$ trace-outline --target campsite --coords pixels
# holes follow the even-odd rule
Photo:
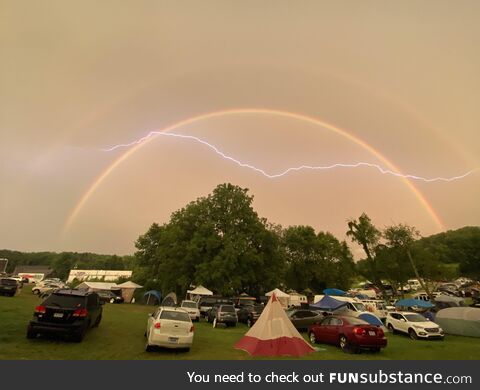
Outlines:
[[[249,329],[245,324],[239,324],[235,327],[214,329],[204,320],[195,323],[196,333],[194,342],[190,352],[179,352],[162,350],[151,353],[145,352],[145,343],[144,334],[147,317],[153,311],[152,306],[136,304],[105,304],[102,324],[88,334],[82,343],[74,343],[48,338],[29,340],[25,338],[26,325],[32,314],[33,308],[39,304],[39,298],[28,291],[31,287],[25,286],[22,292],[13,299],[8,297],[0,296],[0,321],[2,325],[0,359],[93,359],[97,360],[152,359],[218,360],[229,359],[235,360],[252,359],[250,355],[243,351],[234,349],[234,344],[238,342]],[[388,347],[378,353],[346,354],[336,347],[331,345],[317,344],[318,351],[303,356],[297,359],[332,360],[345,360],[404,359],[408,360],[427,359],[480,359],[480,339],[476,338],[447,335],[444,341],[414,341],[402,335],[387,334]],[[302,336],[307,340],[307,333],[301,332]],[[281,357],[277,359],[289,359],[289,357]],[[263,359],[261,356],[254,359]]]

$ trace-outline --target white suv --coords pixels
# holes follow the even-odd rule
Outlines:
[[[419,338],[426,339],[438,339],[443,340],[444,336],[443,329],[437,324],[417,313],[409,312],[389,312],[386,319],[386,326],[392,333],[399,332],[405,333],[409,335],[411,339],[415,340]]]
[[[187,300],[183,300],[181,304],[181,308],[188,312],[189,315],[192,321],[199,321],[200,319],[200,311],[198,307],[198,303],[194,301]]]

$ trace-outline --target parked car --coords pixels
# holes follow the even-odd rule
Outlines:
[[[387,346],[387,340],[381,327],[374,326],[356,317],[338,316],[335,315],[326,317],[318,324],[311,325],[308,329],[309,338],[312,344],[319,343],[333,344],[339,346],[344,352],[357,352],[361,349],[368,349],[375,352],[379,352],[383,348]]]
[[[184,349],[189,350],[193,342],[194,334],[194,328],[190,316],[184,309],[175,307],[159,307],[156,311],[149,316],[145,336],[147,340],[146,345],[146,351],[151,352],[156,347],[162,347],[174,349]]]
[[[31,289],[33,294],[42,296],[44,294],[52,291],[52,290],[65,287],[65,284],[61,282],[56,282],[51,281],[47,282],[43,282],[39,283]]]
[[[411,339],[415,340],[419,338],[426,339],[437,339],[444,340],[444,333],[442,328],[434,322],[427,319],[423,316],[417,313],[409,312],[391,312],[387,314],[386,323],[387,328],[393,333],[399,332],[408,334]]]
[[[227,327],[232,326],[236,326],[238,321],[238,317],[234,306],[227,304],[216,304],[213,308],[209,310],[208,314],[207,321],[212,323],[214,328],[218,326],[218,324],[224,323]]]
[[[254,324],[260,316],[265,306],[261,305],[245,305],[247,306],[242,306],[237,312],[238,322],[245,323],[249,327],[253,326]]]
[[[106,290],[102,290],[97,292],[101,301],[101,302],[105,303],[109,302],[110,303],[122,303],[124,302],[124,298],[122,296],[118,295],[111,291]]]
[[[298,309],[291,309],[286,312],[287,316],[291,321],[294,326],[299,330],[307,330],[309,326],[315,324],[313,323],[320,322],[324,318],[323,314],[319,312],[314,310]]]
[[[199,321],[200,319],[200,310],[199,310],[197,302],[189,300],[183,300],[180,307],[187,311],[192,321]]]
[[[0,278],[0,294],[12,297],[15,295],[18,289],[18,284],[16,280],[9,278]]]
[[[71,336],[74,341],[81,342],[90,328],[98,326],[101,322],[103,309],[102,304],[97,293],[83,290],[69,289],[60,289],[55,291],[44,300],[40,305],[35,308],[33,318],[29,323],[27,330],[27,338],[31,339],[36,337],[39,334],[61,334]]]
[[[207,312],[216,304],[224,303],[225,304],[233,304],[232,300],[227,299],[220,296],[204,296],[199,300],[198,305],[200,312],[201,316],[203,316],[207,319]]]

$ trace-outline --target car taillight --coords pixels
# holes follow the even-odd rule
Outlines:
[[[161,323],[160,322],[156,322],[154,325],[154,328],[159,329],[161,328]]]
[[[377,335],[381,337],[384,337],[384,333],[382,329],[380,328],[378,328],[377,331]]]
[[[362,335],[362,336],[366,334],[366,330],[363,328],[357,328],[357,327],[353,329],[354,334],[357,335]]]
[[[46,313],[46,307],[40,305],[35,308],[35,313],[44,314]]]
[[[190,329],[190,332],[194,332],[195,329],[193,325],[192,325]]]
[[[73,317],[85,317],[89,314],[88,313],[87,309],[83,308],[81,309],[76,309],[73,314]]]

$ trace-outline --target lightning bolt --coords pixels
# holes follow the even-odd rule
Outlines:
[[[462,179],[472,174],[475,170],[471,170],[458,176],[448,177],[433,177],[429,178],[410,174],[405,174],[387,169],[377,164],[367,162],[347,163],[338,163],[322,166],[302,165],[288,168],[278,173],[269,173],[262,169],[234,158],[224,153],[215,146],[204,140],[194,136],[174,133],[169,133],[158,131],[152,131],[137,140],[128,143],[115,145],[109,148],[101,149],[104,152],[111,152],[121,148],[127,148],[145,142],[151,138],[157,136],[178,138],[193,141],[203,145],[212,150],[224,159],[230,161],[243,168],[247,168],[256,172],[270,179],[282,177],[290,173],[305,170],[329,170],[337,168],[352,168],[367,167],[375,169],[382,174],[419,181],[430,183],[435,182],[450,182]]]

